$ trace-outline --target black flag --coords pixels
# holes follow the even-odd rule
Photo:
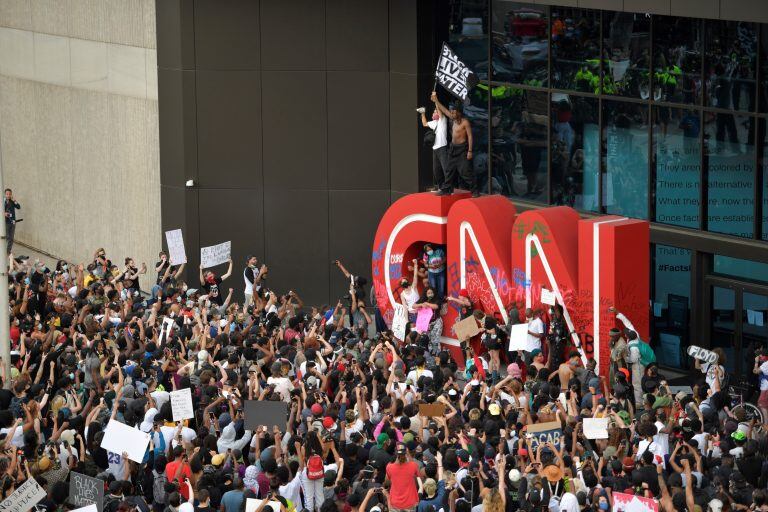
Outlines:
[[[463,101],[466,100],[468,90],[473,82],[474,74],[458,57],[450,48],[447,44],[444,43],[442,49],[435,73],[437,81],[447,90],[456,97]]]

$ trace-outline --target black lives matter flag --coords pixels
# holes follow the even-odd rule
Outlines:
[[[471,86],[474,78],[473,73],[458,57],[448,45],[444,43],[442,49],[435,73],[438,83],[456,97],[462,100],[466,99],[469,87]]]

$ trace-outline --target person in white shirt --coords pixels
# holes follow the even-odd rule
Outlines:
[[[527,308],[525,313],[528,325],[528,345],[529,351],[525,353],[525,360],[526,364],[530,365],[532,358],[530,355],[531,351],[536,349],[541,350],[541,344],[544,337],[544,323],[540,316],[540,311]]]
[[[412,261],[413,269],[413,280],[409,283],[406,277],[401,280],[401,285],[402,291],[400,295],[402,304],[406,307],[409,315],[409,321],[415,322],[417,310],[413,307],[418,301],[420,297],[418,289],[418,260],[414,258]]]
[[[254,290],[259,291],[261,288],[261,281],[267,271],[267,265],[261,265],[261,268],[257,267],[258,260],[256,256],[250,255],[247,259],[247,263],[243,273],[245,288],[244,292],[245,298],[244,304],[247,308],[253,301],[253,296]]]
[[[758,401],[758,406],[763,414],[763,418],[768,418],[768,359],[764,356],[758,355],[755,359],[753,371],[754,374],[758,375],[760,393]]]
[[[630,365],[635,404],[643,405],[642,378],[645,373],[645,367],[640,363],[641,358],[639,345],[642,341],[637,330],[628,318],[622,313],[617,311],[615,307],[610,307],[609,311],[616,314],[616,318],[621,321],[628,332],[626,336],[628,342],[627,347],[627,361]]]
[[[720,389],[725,373],[725,369],[724,365],[726,361],[726,357],[722,348],[716,348],[712,351],[718,356],[717,364],[707,362],[702,364],[702,361],[695,359],[695,368],[698,369],[705,374],[705,381],[708,386],[713,392]]]
[[[435,106],[432,116],[432,120],[428,121],[425,114],[426,110],[423,106],[416,110],[420,113],[422,126],[430,128],[434,132],[433,155],[433,177],[435,189],[438,191],[445,188],[445,177],[449,159],[448,150],[448,140],[447,135],[448,121],[446,116]]]

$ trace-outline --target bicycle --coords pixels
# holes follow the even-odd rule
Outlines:
[[[749,382],[742,379],[739,383],[732,384],[727,387],[727,392],[729,399],[729,408],[735,417],[739,417],[738,411],[743,410],[743,421],[748,422],[755,420],[756,426],[762,426],[765,421],[762,411],[756,405],[746,400],[752,393],[751,386]]]

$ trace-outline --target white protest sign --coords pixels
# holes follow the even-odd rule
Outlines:
[[[246,503],[245,512],[254,512],[258,509],[261,504],[263,500],[252,498],[247,498]],[[276,501],[268,501],[267,506],[271,507],[273,512],[280,512],[281,508],[280,506],[280,502],[275,500]]]
[[[170,398],[174,422],[180,421],[194,417],[194,411],[190,387],[170,392]]]
[[[92,504],[87,506],[76,509],[70,512],[98,512],[98,507],[94,504]]]
[[[166,341],[167,341],[170,335],[174,322],[173,318],[165,317],[162,322],[161,330],[158,339],[159,344],[162,345]]]
[[[535,341],[529,340],[528,329],[528,323],[516,324],[511,327],[509,350],[521,350],[529,352],[539,347]]]
[[[183,236],[181,229],[175,229],[177,230],[166,231],[165,234],[169,253],[170,263],[174,265],[178,265],[186,263],[187,259],[184,245]]]
[[[404,305],[400,304],[395,304],[394,309],[394,314],[392,322],[392,331],[395,338],[402,341],[405,337],[406,328],[408,321],[408,314]]]
[[[713,352],[703,348],[694,345],[690,345],[687,350],[688,355],[694,358],[711,364],[716,362],[718,359],[718,355]]]
[[[545,288],[541,288],[541,303],[554,306],[556,302],[556,297],[553,291],[551,291]]]
[[[231,258],[231,241],[227,241],[216,245],[201,248],[201,264],[204,269],[225,263]]]
[[[612,492],[613,502],[612,512],[659,512],[659,506],[658,502],[651,498],[645,498],[629,494]]]
[[[607,430],[609,418],[583,418],[583,430],[584,434],[587,439],[608,439],[608,430]]]
[[[119,455],[125,452],[130,460],[138,463],[142,463],[150,439],[150,435],[140,430],[126,425],[115,420],[110,420],[107,426],[100,446],[105,449]]]
[[[46,491],[32,478],[30,478],[19,487],[7,498],[0,502],[0,512],[29,512],[38,502],[47,497]]]

